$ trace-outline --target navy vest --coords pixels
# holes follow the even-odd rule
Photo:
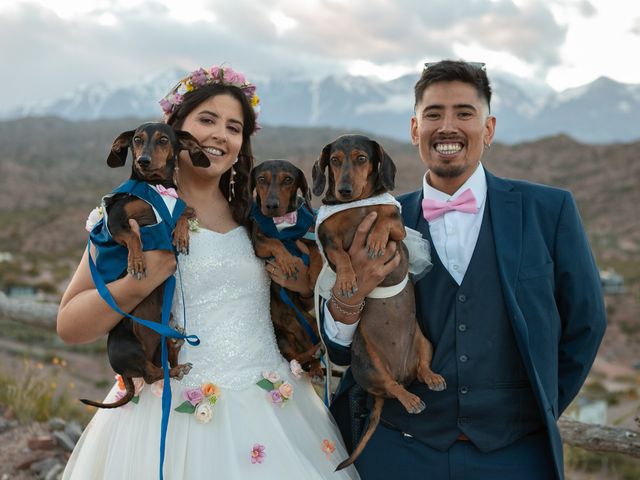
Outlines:
[[[518,350],[504,301],[499,275],[489,209],[486,205],[478,240],[462,284],[457,284],[439,259],[436,250],[432,249],[433,269],[416,284],[417,315],[423,331],[434,347],[432,370],[444,376],[448,388],[442,392],[432,392],[423,383],[415,382],[408,389],[425,400],[426,409],[419,415],[409,415],[397,400],[385,400],[382,416],[384,421],[415,437],[433,448],[444,451],[452,445],[460,433],[465,433],[482,452],[501,448],[544,426]],[[431,241],[427,222],[421,218],[418,229]]]

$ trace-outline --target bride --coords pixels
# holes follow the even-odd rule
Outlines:
[[[227,66],[196,70],[182,80],[161,102],[168,124],[191,133],[204,148],[212,164],[208,168],[193,167],[184,151],[177,162],[176,181],[179,196],[197,212],[197,223],[192,227],[189,255],[179,255],[177,262],[172,252],[158,250],[145,252],[148,276],[140,281],[129,275],[107,284],[120,309],[128,312],[175,271],[179,281],[172,308],[176,321],[201,339],[200,346],[182,345],[180,363],[191,362],[194,368],[181,380],[170,380],[172,399],[166,442],[163,476],[168,479],[199,478],[240,479],[358,479],[358,473],[352,468],[334,473],[336,465],[347,456],[336,426],[305,375],[291,368],[279,353],[269,314],[269,277],[306,297],[311,294],[305,275],[286,281],[255,255],[245,226],[250,200],[247,179],[253,162],[250,137],[256,130],[256,112],[259,101],[253,84]],[[112,410],[99,410],[91,420],[68,462],[63,479],[157,479],[160,447],[163,381],[148,385],[136,378],[136,401]],[[122,318],[100,298],[93,284],[86,252],[62,299],[58,316],[58,334],[67,344],[92,342],[109,332]],[[121,384],[115,383],[104,402],[111,402],[123,395]]]

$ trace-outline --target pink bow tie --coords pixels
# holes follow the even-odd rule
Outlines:
[[[172,197],[178,199],[178,195],[175,189],[173,188],[166,188],[163,186],[159,184],[160,185],[156,185],[157,192],[161,195],[164,195]]]
[[[274,217],[273,220],[274,224],[288,223],[294,226],[297,222],[297,211],[293,211],[293,212],[286,213],[286,214],[280,217]]]
[[[465,213],[477,213],[478,209],[476,200],[471,189],[467,189],[456,199],[448,202],[444,202],[428,199],[422,199],[422,206],[424,218],[428,221],[431,221],[443,215],[449,211],[459,211]]]

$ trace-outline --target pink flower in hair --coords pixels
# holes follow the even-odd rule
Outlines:
[[[224,80],[231,84],[236,84],[241,85],[246,83],[246,79],[243,74],[235,71],[230,67],[224,67],[223,72]]]
[[[194,86],[199,87],[204,86],[207,81],[207,72],[202,68],[199,69],[191,73],[191,82]]]
[[[159,103],[164,113],[169,113],[172,111],[173,105],[170,101],[165,98],[162,98]]]
[[[220,72],[220,68],[218,66],[214,66],[210,68],[210,73],[212,77],[217,79],[219,76]]]

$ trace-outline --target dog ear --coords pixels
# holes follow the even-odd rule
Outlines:
[[[395,187],[395,181],[396,167],[393,161],[380,145],[377,141],[371,140],[371,142],[378,156],[378,183],[377,187],[381,187],[388,191],[392,191]]]
[[[210,166],[210,161],[203,151],[201,146],[197,140],[188,132],[180,130],[176,130],[175,132],[178,142],[178,148],[181,150],[187,150],[191,159],[193,165],[199,167],[206,167]]]
[[[250,185],[249,186],[249,190],[250,194],[252,194],[256,188],[256,180],[257,166],[254,166],[251,170],[249,176]],[[258,201],[259,203],[259,196],[257,196]]]
[[[314,212],[311,206],[311,192],[308,185],[306,178],[302,170],[296,167],[297,173],[297,187],[301,192],[307,207],[310,212]]]
[[[114,140],[109,154],[107,160],[108,166],[112,168],[123,166],[126,162],[127,155],[131,140],[136,130],[131,130],[122,133]]]
[[[324,146],[320,156],[313,166],[312,171],[312,178],[313,186],[312,191],[315,196],[320,196],[324,192],[326,184],[326,179],[325,170],[329,163],[329,155],[333,142]]]

